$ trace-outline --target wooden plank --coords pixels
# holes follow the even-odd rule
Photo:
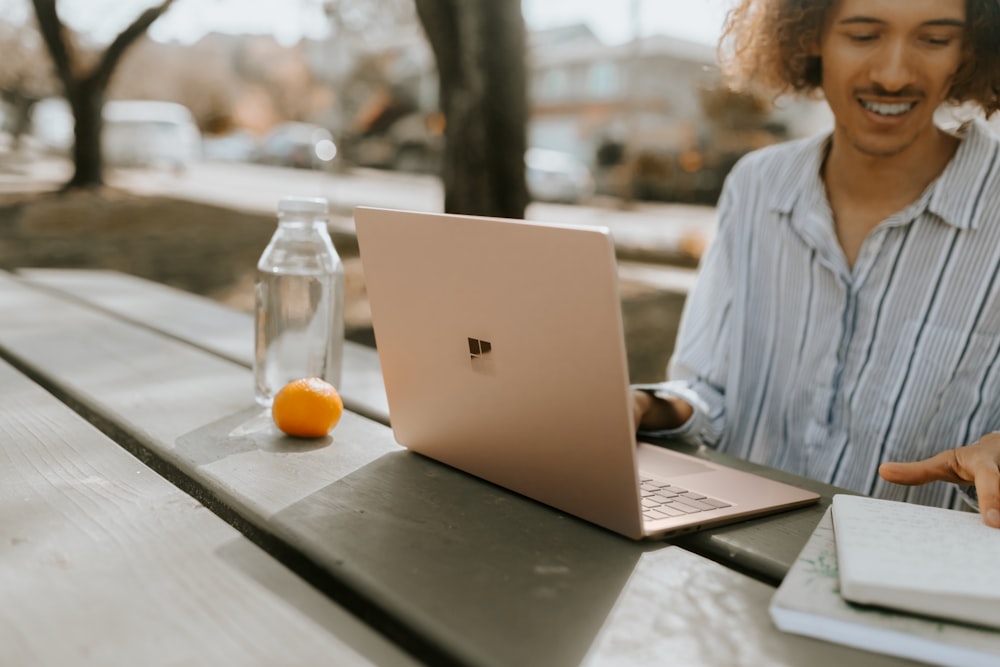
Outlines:
[[[138,277],[114,271],[61,269],[20,269],[17,274],[29,282],[71,296],[78,300],[115,314],[121,318],[167,334],[250,368],[253,364],[254,348],[252,315],[232,309],[206,298]],[[386,424],[389,422],[388,406],[377,352],[372,348],[350,341],[345,341],[342,392],[346,408]]]
[[[201,491],[216,509],[295,566],[305,563],[309,579],[427,661],[436,664],[509,665],[579,665],[603,632],[622,637],[643,629],[629,614],[605,624],[627,584],[654,587],[666,604],[683,594],[683,581],[661,589],[659,580],[671,566],[660,562],[650,571],[638,566],[646,555],[667,549],[669,545],[635,543],[398,448],[387,427],[347,412],[330,440],[313,443],[284,439],[253,404],[249,370],[196,348],[0,275],[0,352],[22,364],[59,395],[78,403],[139,453],[162,462],[177,482]],[[763,619],[769,588],[722,579],[727,601]],[[799,641],[764,624],[751,624],[739,641],[787,647]],[[858,656],[824,644],[810,643],[811,664],[838,664]],[[740,642],[721,646],[704,664],[744,664]],[[711,636],[733,631],[732,620],[711,613]],[[794,651],[771,664],[801,664]]]
[[[642,554],[583,663],[588,667],[631,667],[639,665],[701,665],[724,664],[748,667],[762,665],[864,665],[868,667],[915,665],[919,663],[859,651],[777,632],[766,611],[773,589],[677,547]]]
[[[0,323],[0,354],[18,359],[58,392],[65,393],[84,407],[171,466],[203,476],[205,484],[246,499],[249,511],[268,517],[387,452],[399,449],[387,427],[347,411],[337,428],[335,440],[363,441],[366,448],[347,458],[333,447],[310,444],[304,448],[316,451],[313,456],[287,456],[303,449],[301,442],[281,437],[270,422],[269,413],[254,404],[252,373],[243,366],[177,340],[58,295],[24,285],[5,274],[0,274],[0,311],[6,315]],[[216,439],[212,450],[204,450],[196,440],[204,434]]]
[[[133,457],[59,401],[0,360],[0,592],[0,663],[7,665],[154,665],[209,664],[232,665],[374,664],[414,665],[411,659],[307,585],[217,517]]]

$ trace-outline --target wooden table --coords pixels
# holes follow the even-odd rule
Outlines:
[[[348,411],[329,440],[306,442],[283,438],[253,402],[251,371],[236,353],[213,349],[202,340],[204,331],[224,331],[232,311],[155,285],[145,290],[144,305],[121,313],[107,304],[115,287],[141,295],[144,282],[111,274],[24,272],[18,277],[0,273],[0,355],[10,363],[0,381],[18,402],[0,401],[0,455],[5,461],[0,513],[19,520],[0,527],[0,583],[17,604],[0,606],[0,653],[13,645],[18,664],[106,663],[93,655],[111,656],[123,663],[198,662],[203,651],[217,664],[331,664],[592,665],[673,664],[696,665],[902,665],[906,662],[780,633],[765,612],[772,591],[806,540],[834,489],[768,470],[767,474],[824,492],[823,505],[715,530],[672,543],[636,543],[399,448],[385,423]],[[36,427],[35,403],[67,421],[59,433]],[[95,441],[111,463],[89,455],[78,432]],[[168,655],[157,646],[175,635],[186,638]],[[156,316],[158,299],[175,303],[169,315]],[[94,570],[60,566],[80,559]],[[152,596],[164,602],[156,611],[147,611]],[[129,624],[130,634],[100,616]],[[287,645],[288,653],[275,659],[274,649]]]

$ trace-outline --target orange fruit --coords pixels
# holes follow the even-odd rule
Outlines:
[[[335,387],[320,378],[313,377],[291,381],[277,393],[272,404],[272,416],[277,427],[287,435],[304,438],[316,438],[326,436],[339,421],[343,412],[343,402]]]

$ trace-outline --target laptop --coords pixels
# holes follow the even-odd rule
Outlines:
[[[405,448],[633,539],[667,537],[816,502],[817,494],[655,445],[636,442],[613,241],[608,228],[360,207],[355,209],[356,232],[394,437]]]

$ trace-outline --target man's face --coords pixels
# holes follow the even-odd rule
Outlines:
[[[834,0],[820,46],[823,89],[836,121],[836,134],[861,153],[874,157],[889,157],[901,153],[921,140],[932,140],[934,133],[933,114],[947,96],[952,77],[961,63],[963,53],[962,44],[966,14],[965,0]]]

